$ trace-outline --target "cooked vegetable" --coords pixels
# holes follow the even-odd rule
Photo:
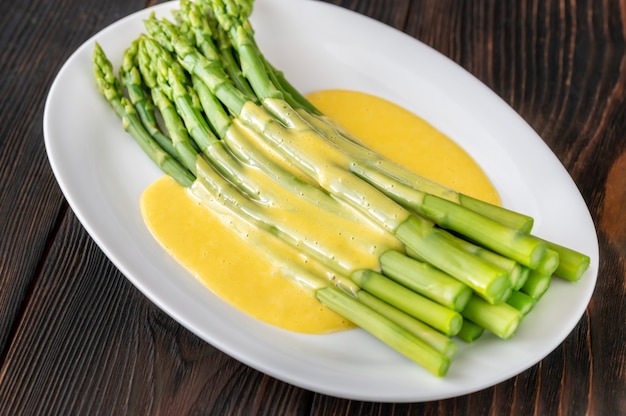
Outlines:
[[[482,336],[485,331],[483,327],[465,318],[464,319],[463,324],[461,329],[457,335],[457,337],[467,343],[471,343],[475,341]]]
[[[454,337],[470,342],[480,337],[485,329],[502,338],[510,338],[548,285],[535,276],[560,275],[569,280],[578,280],[589,264],[589,257],[530,235],[533,218],[466,196],[417,175],[371,151],[312,106],[264,56],[256,44],[248,17],[252,11],[251,0],[182,0],[173,20],[151,17],[145,21],[146,33],[128,43],[118,81],[111,64],[99,44],[94,48],[94,71],[99,89],[112,106],[128,132],[159,167],[210,209],[227,211],[234,220],[233,231],[259,241],[284,272],[285,276],[310,289],[319,301],[440,377],[446,374],[457,347]],[[321,218],[340,230],[337,244],[321,243],[324,228],[310,236],[293,224],[295,216]],[[380,236],[355,244],[352,231],[366,223]],[[354,266],[351,260],[373,256],[364,252],[364,245],[377,247],[375,265],[362,263]],[[287,246],[294,257],[278,255]],[[297,212],[293,199],[305,201]],[[306,256],[306,265],[296,258]],[[560,257],[568,259],[561,267]]]

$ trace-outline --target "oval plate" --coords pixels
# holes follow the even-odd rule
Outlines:
[[[536,218],[535,234],[591,255],[591,268],[577,285],[557,280],[533,312],[525,319],[514,338],[506,342],[487,335],[471,345],[462,344],[447,376],[439,380],[359,329],[330,335],[303,335],[282,330],[254,320],[220,300],[167,255],[143,224],[138,202],[144,189],[162,175],[122,129],[120,121],[96,90],[91,63],[94,42],[99,41],[118,69],[124,49],[144,30],[142,21],[152,12],[167,17],[178,2],[167,3],[130,15],[98,33],[81,46],[62,67],[49,92],[44,115],[44,134],[49,160],[61,188],[76,215],[98,245],[131,282],[164,311],[207,342],[249,366],[284,381],[320,393],[351,399],[393,402],[419,402],[454,397],[489,387],[516,375],[538,362],[561,344],[583,315],[594,289],[598,267],[598,246],[594,225],[580,193],[560,162],[529,126],[496,95],[451,60],[405,34],[363,16],[335,6],[307,0],[257,0],[252,20],[262,51],[303,92],[333,88],[360,90],[386,98],[420,115],[464,147],[483,168],[500,193],[504,205]],[[325,22],[322,31],[316,22]]]

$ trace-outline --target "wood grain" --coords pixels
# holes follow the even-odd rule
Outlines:
[[[65,202],[47,161],[43,137],[43,108],[48,90],[61,65],[80,44],[111,22],[159,1],[42,1],[0,2],[0,191],[0,414],[33,415],[131,414],[136,415],[230,414],[287,415],[626,415],[626,192],[626,2],[603,0],[475,0],[330,0],[326,2],[359,12],[413,36],[454,60],[496,92],[540,134],[572,176],[588,205],[596,225],[601,250],[599,278],[595,294],[583,318],[563,344],[541,362],[517,376],[485,390],[453,399],[423,403],[380,403],[339,399],[294,387],[249,368],[199,339],[153,305],[118,272],[87,234]]]

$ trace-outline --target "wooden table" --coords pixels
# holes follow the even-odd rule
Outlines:
[[[552,415],[626,415],[626,138],[626,3],[617,1],[576,1],[333,0],[327,1],[372,17],[403,31],[442,52],[475,75],[513,107],[536,130],[572,175],[591,211],[598,232],[601,254],[597,288],[583,318],[563,344],[538,364],[514,378],[474,394],[436,402],[405,404],[358,402],[324,396],[283,383],[243,365],[199,339],[153,305],[124,278],[89,237],[66,203],[47,161],[42,132],[43,107],[48,90],[60,66],[83,41],[112,22],[155,2],[130,0],[45,2],[27,0],[0,3],[0,315],[0,413],[8,415],[149,414],[327,414]]]

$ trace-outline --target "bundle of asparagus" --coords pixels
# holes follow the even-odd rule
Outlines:
[[[118,78],[100,45],[95,44],[94,67],[98,88],[122,120],[125,128],[157,166],[207,206],[225,208],[245,225],[244,229],[263,237],[265,250],[290,278],[310,288],[319,301],[440,377],[446,374],[457,349],[455,337],[470,342],[487,330],[504,339],[513,335],[521,321],[548,288],[552,275],[577,282],[589,265],[589,257],[531,235],[532,218],[453,191],[401,167],[370,150],[311,105],[263,55],[255,41],[249,17],[252,12],[251,0],[182,0],[172,19],[151,17],[145,21],[146,32],[128,44]],[[323,219],[341,229],[338,246],[326,246],[294,225],[294,215]],[[380,240],[356,242],[351,231],[364,223],[371,224]],[[278,256],[278,247],[286,247],[307,257],[306,265],[290,256]],[[354,266],[348,259],[371,258],[374,252],[376,261]],[[306,201],[296,214],[291,198]]]

